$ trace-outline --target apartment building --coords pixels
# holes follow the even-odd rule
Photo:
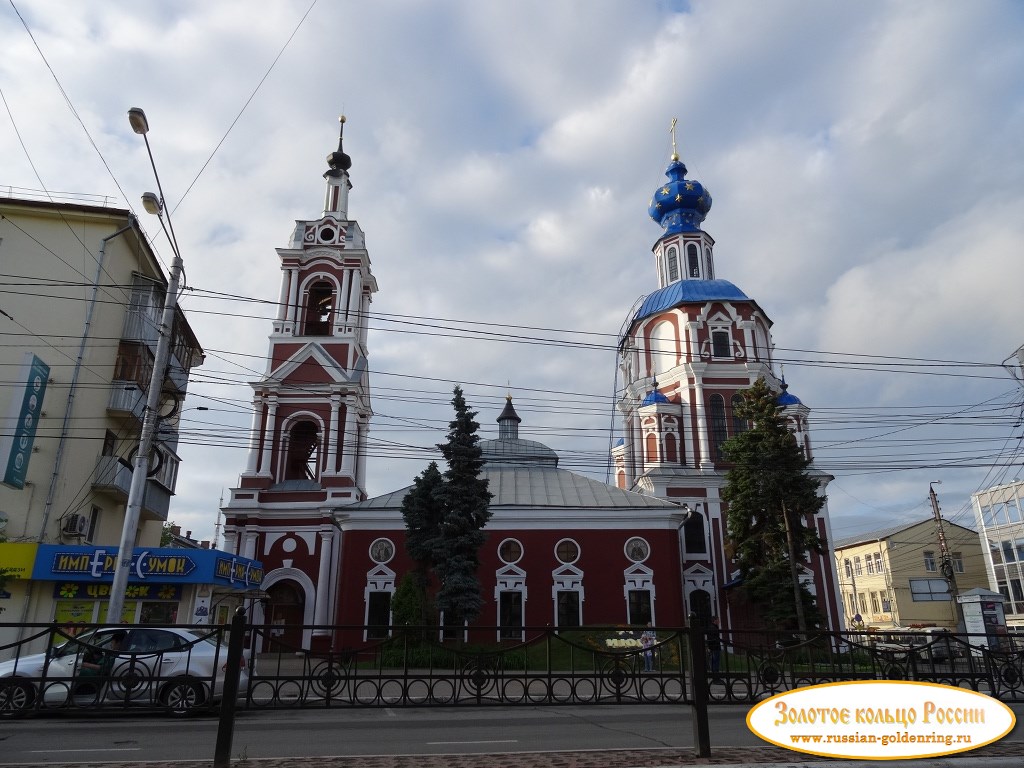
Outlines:
[[[835,544],[836,565],[847,627],[885,629],[893,627],[932,626],[955,628],[957,624],[956,604],[947,579],[942,572],[942,561],[935,520],[930,518],[922,521],[876,530],[837,540]],[[944,520],[943,527],[958,593],[989,585],[978,532]]]
[[[1024,551],[1024,482],[1016,481],[993,487],[972,495],[972,503],[981,538],[986,545],[983,549],[989,589],[1002,593],[1007,627],[1024,631]]]
[[[4,287],[0,296],[0,418],[6,416],[0,435],[0,562],[15,575],[0,592],[0,644],[18,634],[10,625],[25,622],[85,623],[106,621],[107,601],[119,545],[148,390],[150,386],[167,281],[159,260],[129,211],[105,206],[0,197],[0,263]],[[178,310],[171,331],[171,356],[163,384],[158,437],[150,463],[124,613],[118,621],[162,623],[188,622],[215,584],[216,552],[160,548],[161,533],[178,480],[178,421],[190,370],[204,361],[202,350],[183,312]]]

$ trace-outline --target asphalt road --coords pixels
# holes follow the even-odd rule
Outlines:
[[[692,748],[692,724],[688,706],[629,706],[350,709],[320,710],[281,710],[238,713],[231,755],[234,759],[376,755],[423,755],[631,749]],[[0,721],[0,765],[22,763],[126,762],[168,760],[209,760],[213,757],[218,725],[216,717],[208,716],[176,720],[163,715],[83,717],[53,714],[15,721]],[[763,745],[745,726],[746,706],[711,707],[711,738],[713,747],[751,747]],[[1006,739],[1024,744],[1024,728],[1019,724]],[[1024,717],[1024,705],[1013,705],[1018,718]]]

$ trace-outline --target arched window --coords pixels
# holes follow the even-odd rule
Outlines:
[[[318,281],[309,287],[305,312],[304,335],[321,336],[330,335],[335,299],[333,286],[325,281]]]
[[[651,463],[659,461],[657,446],[657,437],[655,433],[651,433],[646,436],[646,458],[647,462]]]
[[[738,393],[732,396],[731,401],[732,413],[733,435],[738,435],[748,430],[749,426],[747,421],[737,416],[737,410],[742,402],[742,396]]]
[[[317,425],[313,421],[303,420],[295,424],[289,431],[287,454],[284,476],[284,480],[317,480],[319,471],[320,437]]]
[[[676,445],[676,436],[670,433],[665,435],[664,439],[665,451],[665,461],[671,463],[675,463],[678,459]]]
[[[715,461],[723,461],[723,456],[721,446],[728,438],[725,402],[722,395],[714,394],[709,398],[710,425],[712,456]]]
[[[706,276],[709,280],[714,278],[714,272],[712,256],[711,249],[707,247],[705,249]]]
[[[689,276],[695,278],[700,276],[699,255],[698,247],[693,242],[687,245],[687,257]]]
[[[676,282],[679,278],[679,268],[677,251],[675,247],[670,247],[667,252],[668,272],[668,282]]]
[[[651,370],[653,375],[658,376],[676,366],[676,334],[674,325],[666,320],[657,324],[652,330],[650,342]]]

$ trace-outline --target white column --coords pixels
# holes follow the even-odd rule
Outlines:
[[[341,396],[338,392],[331,395],[331,413],[329,425],[327,465],[324,474],[328,474],[332,475],[337,474],[337,457],[339,442],[340,414]]]
[[[293,333],[295,333],[295,325],[298,312],[297,301],[298,303],[298,270],[293,268],[290,272],[290,283],[288,305],[286,318],[291,327]]]
[[[365,491],[366,463],[367,458],[365,448],[365,442],[364,437],[367,430],[365,417],[360,417],[356,428],[357,432],[356,444],[353,449],[357,452],[357,473],[355,479],[356,487]]]
[[[256,543],[258,535],[256,531],[251,531],[247,528],[243,534],[242,549],[241,556],[255,560],[259,559],[256,552]]]
[[[256,395],[253,400],[253,415],[251,427],[250,445],[245,473],[251,475],[256,473],[258,464],[259,455],[260,429],[262,421],[263,407],[263,399],[261,395]]]
[[[349,313],[349,289],[352,271],[351,269],[346,269],[343,273],[336,316],[341,324],[346,323]]]
[[[278,404],[276,395],[270,395],[268,406],[268,411],[264,433],[263,449],[259,474],[261,476],[269,477],[273,475],[271,467],[273,445],[275,441],[276,417],[276,412]]]
[[[237,536],[237,532],[233,530],[229,531],[225,530],[224,535],[223,551],[233,554],[237,554],[237,549],[238,543]]]
[[[702,384],[699,378],[694,383],[694,393],[697,422],[697,433],[699,461],[700,467],[710,467],[712,463],[709,448],[710,438],[708,428]]]
[[[353,316],[361,307],[362,283],[361,271],[356,268],[351,271],[352,278],[351,283],[351,289],[348,295],[351,297],[349,304],[346,310],[346,316],[350,321],[354,320]]]
[[[330,568],[333,552],[333,530],[327,529],[320,532],[321,547],[315,600],[314,623],[320,625],[329,623],[329,599],[332,594],[330,574]],[[331,634],[329,628],[315,629],[313,634],[318,636]]]
[[[341,473],[347,475],[353,475],[356,470],[354,461],[357,444],[356,425],[356,399],[353,395],[345,398],[346,412],[344,439],[342,447],[342,460]]]
[[[279,295],[279,303],[277,320],[284,320],[286,316],[288,295],[291,282],[292,274],[291,270],[283,270],[280,294]]]

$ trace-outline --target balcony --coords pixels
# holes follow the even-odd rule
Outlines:
[[[117,456],[101,456],[97,464],[92,485],[94,491],[111,495],[123,504],[127,502],[131,485],[133,468]],[[146,490],[142,505],[142,519],[166,521],[172,492],[153,479],[148,479],[146,485]]]
[[[137,384],[131,381],[113,380],[111,384],[111,392],[107,407],[108,411],[122,415],[131,416],[141,423],[145,411],[146,399],[144,390]]]

